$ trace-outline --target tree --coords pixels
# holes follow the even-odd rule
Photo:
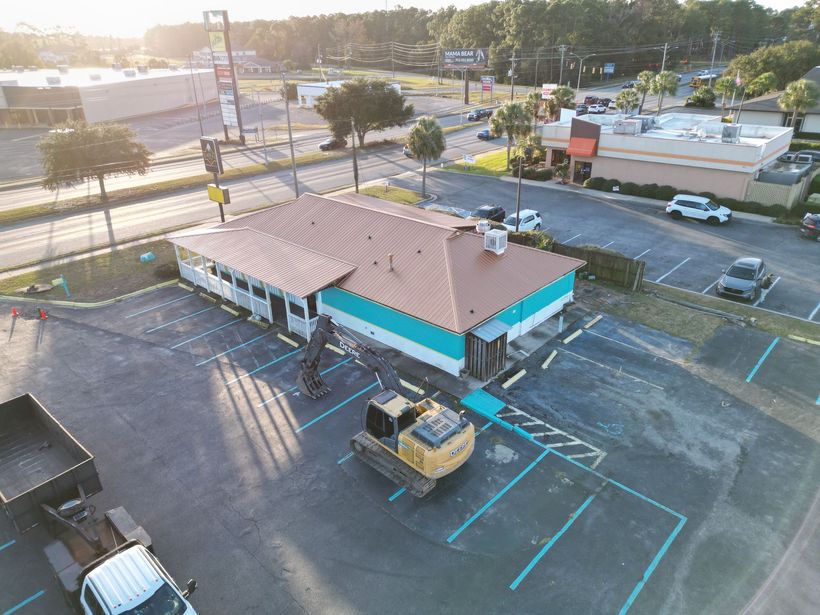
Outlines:
[[[817,86],[813,82],[803,79],[788,84],[783,93],[778,99],[778,103],[781,109],[785,111],[792,111],[791,126],[795,128],[797,115],[815,106],[819,95]]]
[[[725,102],[727,95],[733,96],[740,91],[740,86],[738,86],[735,78],[727,75],[716,79],[714,85],[714,90],[722,95],[721,104],[722,109],[725,109]]]
[[[490,120],[491,130],[498,135],[506,133],[507,137],[507,155],[506,168],[510,169],[510,151],[513,140],[528,135],[531,129],[530,117],[521,103],[507,102],[496,110]]]
[[[524,109],[529,114],[532,119],[532,132],[536,132],[538,114],[541,106],[541,93],[537,91],[531,91],[528,95],[524,103]]]
[[[422,116],[410,131],[408,139],[408,146],[414,157],[423,162],[422,196],[426,197],[426,170],[428,161],[437,160],[446,148],[446,140],[440,125],[434,116]]]
[[[675,95],[678,87],[678,79],[677,74],[671,71],[663,71],[654,76],[651,86],[651,93],[659,96],[658,107],[655,115],[660,115],[663,102],[663,98],[665,94]]]
[[[778,81],[776,75],[772,72],[767,72],[760,75],[749,83],[746,89],[747,95],[751,98],[763,95],[776,90]]]
[[[639,113],[642,113],[646,96],[652,89],[655,77],[655,73],[648,70],[646,70],[639,73],[634,87],[637,93],[641,94],[641,101],[639,107]]]
[[[61,185],[71,186],[90,178],[95,178],[99,181],[101,202],[108,201],[104,183],[105,176],[145,174],[149,168],[151,152],[141,143],[135,140],[136,135],[129,127],[119,124],[89,124],[83,121],[71,121],[60,125],[42,137],[38,145],[41,155],[44,174],[43,187],[52,191]]]
[[[713,108],[715,105],[716,95],[713,89],[705,86],[695,90],[687,102],[685,106],[707,108]]]
[[[407,100],[385,81],[358,78],[343,82],[340,88],[329,88],[326,93],[317,99],[315,109],[324,119],[328,121],[336,137],[347,137],[353,130],[358,138],[358,145],[363,147],[365,134],[374,130],[380,131],[393,126],[402,126],[414,116],[414,108],[412,104],[405,104]],[[351,128],[351,117],[354,123]]]
[[[575,91],[568,86],[559,86],[552,91],[551,96],[555,101],[557,103],[560,115],[560,109],[575,109]]]
[[[624,89],[616,96],[615,102],[616,106],[622,113],[626,114],[630,113],[639,106],[638,94],[633,87],[632,88]]]

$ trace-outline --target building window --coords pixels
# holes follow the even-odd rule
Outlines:
[[[315,317],[318,312],[317,305],[316,296],[317,295],[313,294],[307,297],[308,309],[311,317]]]
[[[254,295],[255,296],[262,299],[266,299],[265,289],[260,287],[255,284],[254,283],[251,287]]]
[[[566,159],[566,150],[557,149],[553,149],[551,156],[551,166],[557,166],[564,163]]]

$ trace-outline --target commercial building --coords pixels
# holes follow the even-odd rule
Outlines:
[[[74,68],[62,67],[58,69],[44,69],[14,72],[0,72],[0,126],[48,126],[68,120],[84,120],[91,122],[113,121],[158,113],[215,99],[217,95],[213,70],[195,70],[149,69],[145,67],[115,70],[110,68]]]
[[[671,113],[658,116],[597,115],[557,122],[541,126],[542,144],[548,148],[547,161],[554,165],[569,159],[572,181],[579,184],[592,177],[600,177],[639,184],[655,183],[696,192],[710,192],[716,195],[741,200],[761,200],[749,197],[759,172],[787,150],[792,137],[792,128],[722,123],[720,116],[709,116],[681,113]]]
[[[456,376],[463,368],[483,379],[503,369],[508,343],[562,310],[573,299],[574,273],[584,262],[516,244],[484,246],[487,238],[471,230],[474,221],[354,194],[331,198],[307,194],[294,201],[236,219],[213,228],[185,232],[173,235],[181,277],[247,309],[267,322],[278,322],[297,335],[307,339],[315,328],[317,314],[325,313],[352,330],[375,339]]]
[[[779,91],[760,96],[729,107],[730,111],[738,116],[740,122],[770,126],[792,126],[792,119],[793,113],[780,108],[778,101],[783,92]],[[814,106],[803,113],[798,114],[793,127],[796,133],[803,133],[820,134],[820,100]],[[820,65],[811,69],[801,78],[812,82],[820,91]]]
[[[330,81],[328,82],[310,82],[297,84],[297,92],[298,104],[302,107],[309,108],[313,108],[318,97],[326,93],[327,89],[332,88],[338,88],[342,86],[343,81]],[[401,88],[398,82],[389,84],[401,95]]]

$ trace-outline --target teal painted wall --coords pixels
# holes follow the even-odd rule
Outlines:
[[[540,310],[572,291],[574,286],[574,272],[571,272],[558,280],[523,299],[523,300],[509,307],[498,314],[497,318],[509,326],[513,326],[532,316]]]
[[[322,290],[322,300],[325,305],[344,312],[373,324],[420,345],[457,360],[463,359],[465,352],[464,336],[453,333],[341,289],[333,287]]]

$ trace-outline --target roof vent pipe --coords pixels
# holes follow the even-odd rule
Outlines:
[[[392,271],[393,271],[393,260],[394,256],[391,252],[389,255],[388,253],[389,265],[389,270]]]

